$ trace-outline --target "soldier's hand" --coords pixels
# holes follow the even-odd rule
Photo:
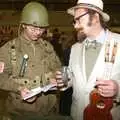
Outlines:
[[[60,88],[64,86],[64,83],[62,79],[62,72],[58,71],[56,71],[56,80],[58,88]]]
[[[25,88],[21,88],[20,92],[21,94],[22,99],[25,95],[26,97],[26,93],[27,94],[30,92],[29,89]],[[37,96],[33,96],[35,97],[32,97],[26,100],[25,101],[30,103],[35,101],[37,98]]]
[[[3,73],[4,69],[4,65],[5,63],[4,62],[0,62],[0,73]]]
[[[53,79],[50,79],[50,83],[55,85],[56,86],[57,86],[57,82],[55,78],[51,78]]]

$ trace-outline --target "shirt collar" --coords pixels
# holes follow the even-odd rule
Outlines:
[[[105,40],[107,35],[107,31],[106,31],[103,29],[98,36],[96,36],[95,40],[100,43],[103,44]],[[89,41],[94,41],[89,38],[86,39]]]

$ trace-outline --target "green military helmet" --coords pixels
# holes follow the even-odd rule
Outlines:
[[[31,2],[29,3],[23,8],[21,16],[21,20],[20,23],[23,24],[28,24],[39,27],[45,27],[49,26],[48,19],[48,13],[46,8],[41,4],[37,2]]]

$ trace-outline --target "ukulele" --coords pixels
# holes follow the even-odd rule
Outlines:
[[[94,90],[90,93],[90,104],[85,108],[84,113],[84,120],[112,120],[112,116],[110,112],[111,108],[112,110],[113,104],[113,98],[111,97],[104,97],[99,94],[97,89],[97,85]],[[115,56],[117,51],[117,43],[114,42],[112,48],[111,47],[109,42],[106,42],[105,51],[105,56],[104,60],[105,64],[103,78],[105,80],[110,80],[113,66],[115,60]]]

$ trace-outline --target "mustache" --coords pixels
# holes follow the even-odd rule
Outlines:
[[[81,28],[77,28],[76,31],[79,32],[83,30],[83,27],[79,27]]]
[[[78,28],[77,31],[77,39],[79,43],[80,41],[80,43],[84,41],[85,40],[87,36],[86,35],[83,31],[83,30],[82,26],[81,28]]]

